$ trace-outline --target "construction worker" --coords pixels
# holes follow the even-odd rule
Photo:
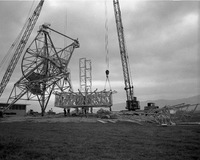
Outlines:
[[[66,118],[66,109],[64,107],[64,115]]]

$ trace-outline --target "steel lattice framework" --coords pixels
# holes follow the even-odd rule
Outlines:
[[[179,104],[171,106],[165,106],[161,108],[155,109],[151,109],[145,112],[146,116],[153,118],[155,121],[156,122],[161,125],[175,125],[180,123],[189,122],[193,122],[189,120],[191,120],[193,116],[195,116],[196,111],[199,111],[198,106],[200,106],[200,104],[188,104],[183,103]]]
[[[91,60],[87,60],[86,58],[80,58],[79,60],[80,84],[80,88],[79,92],[67,92],[57,93],[55,99],[55,107],[66,108],[71,109],[69,108],[74,108],[78,109],[79,108],[86,109],[91,108],[91,113],[93,107],[106,107],[111,109],[111,107],[113,104],[112,96],[113,92],[111,90],[109,91],[104,90],[102,91],[97,91],[97,89],[94,91],[92,91],[92,77],[91,72],[92,68],[91,64]]]
[[[64,92],[60,94],[57,94],[55,100],[55,107],[65,108],[69,108],[90,107],[106,107],[110,108],[113,104],[112,95],[112,91],[107,91],[105,90],[97,92],[97,90],[96,90],[92,92],[86,92],[86,94],[83,93],[79,91],[80,92]]]
[[[81,92],[91,92],[92,90],[92,77],[91,70],[92,72],[91,60],[87,60],[86,58],[80,58],[79,60],[79,64],[80,80],[80,88]]]
[[[38,101],[41,107],[42,115],[44,114],[46,108],[52,93],[55,92],[57,93],[72,90],[71,82],[70,77],[70,72],[68,68],[68,65],[73,53],[74,49],[79,47],[79,43],[78,40],[73,39],[54,30],[47,25],[42,25],[36,37],[27,49],[23,57],[21,65],[22,72],[23,76],[20,80],[16,82],[8,100],[8,103],[11,102],[8,108],[18,100],[20,99],[33,100]],[[56,48],[51,37],[49,33],[51,30],[51,34],[55,33],[65,37],[73,41],[71,44],[63,48]]]

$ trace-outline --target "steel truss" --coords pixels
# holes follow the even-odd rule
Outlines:
[[[146,114],[151,115],[154,117],[155,121],[161,125],[165,124],[166,125],[170,125],[177,124],[181,122],[186,122],[190,120],[190,118],[192,118],[197,109],[197,108],[200,104],[187,104],[181,103],[183,104],[180,104],[172,106],[166,106],[162,108],[158,109],[153,109]]]
[[[112,95],[112,91],[108,91],[102,90],[104,91],[97,92],[97,90],[94,90],[96,91],[83,93],[81,91],[77,92],[68,92],[57,94],[55,98],[55,107],[66,108],[70,108],[87,107],[111,107],[113,104]]]
[[[27,49],[23,57],[21,65],[22,72],[23,76],[15,84],[8,100],[9,105],[8,108],[13,104],[20,99],[25,100],[29,100],[38,101],[41,107],[42,115],[44,115],[46,108],[52,93],[57,93],[64,92],[72,90],[71,82],[70,77],[70,72],[68,66],[70,60],[74,49],[79,47],[79,43],[78,41],[60,33],[50,28],[49,25],[42,25],[36,37]],[[56,48],[51,37],[49,33],[51,31],[55,33],[65,37],[73,41],[71,44],[63,48]]]
[[[86,58],[80,58],[79,61],[79,70],[80,74],[79,72],[80,76],[79,74],[80,78],[80,88],[81,92],[85,92],[87,91],[91,92],[92,90],[92,77],[91,70],[92,72],[91,60],[87,60]]]

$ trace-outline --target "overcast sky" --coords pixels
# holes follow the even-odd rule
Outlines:
[[[121,0],[120,4],[126,42],[135,94],[139,101],[162,99],[175,99],[188,97],[200,94],[200,69],[199,40],[199,16],[200,2],[194,1],[147,1]],[[97,87],[99,91],[104,89],[105,81],[106,59],[105,44],[105,0],[45,0],[40,16],[29,40],[29,44],[36,35],[40,25],[44,23],[50,23],[52,28],[68,35],[73,38],[78,38],[80,43],[80,47],[74,51],[72,59],[69,65],[71,72],[72,82],[75,92],[79,87],[79,58],[85,57],[92,60],[92,71],[93,89],[94,91]],[[2,60],[9,48],[16,38],[24,24],[32,5],[35,8],[39,1],[20,1],[0,1],[0,55]],[[110,80],[112,89],[117,91],[118,93],[114,95],[114,103],[124,102],[126,99],[124,88],[124,84],[120,54],[112,0],[106,0],[107,10],[109,44],[109,60]],[[1,99],[7,99],[13,85],[21,76],[20,61]],[[64,40],[62,37],[55,40],[64,46]],[[1,78],[4,73],[5,67],[1,71]],[[53,105],[53,100],[50,101],[51,105]]]

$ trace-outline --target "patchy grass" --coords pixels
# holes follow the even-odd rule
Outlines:
[[[0,123],[0,159],[7,160],[38,159],[50,160],[48,159],[63,160],[99,160],[109,160],[111,159],[116,160],[153,159],[165,160],[172,159],[188,159],[186,160],[195,159],[200,159],[199,152],[200,154],[200,130],[199,126],[182,126],[162,127],[150,125],[140,126],[136,124],[125,122],[120,122],[115,124],[109,123],[105,124],[97,123],[43,123],[17,122],[15,123]]]

